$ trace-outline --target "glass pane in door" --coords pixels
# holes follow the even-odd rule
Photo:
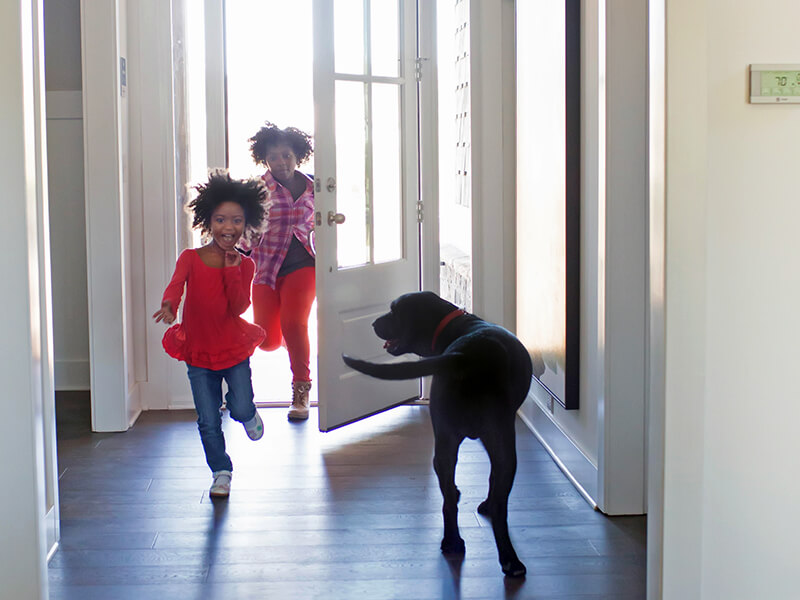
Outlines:
[[[371,75],[395,77],[399,75],[399,9],[397,0],[373,0],[370,4],[370,16],[371,28],[370,32],[371,44]]]
[[[336,0],[333,4],[334,12],[334,50],[335,72],[345,74],[364,74],[365,70],[364,31],[364,0]]]
[[[372,197],[373,215],[374,263],[380,263],[400,259],[403,255],[402,241],[403,227],[403,218],[402,201],[403,195],[401,171],[402,166],[400,133],[401,129],[400,106],[400,86],[395,84],[376,84],[372,88]]]
[[[337,211],[345,216],[345,222],[337,226],[337,254],[339,267],[348,267],[366,264],[370,257],[368,233],[368,224],[366,176],[366,121],[365,96],[366,84],[359,82],[335,81],[335,115]],[[327,181],[321,181],[322,185],[327,185]]]

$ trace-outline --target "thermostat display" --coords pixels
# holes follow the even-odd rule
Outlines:
[[[760,64],[750,64],[750,103],[800,103],[800,65]]]

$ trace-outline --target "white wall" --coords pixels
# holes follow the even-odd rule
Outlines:
[[[173,42],[173,11],[183,10],[177,1],[169,3],[158,0],[140,0],[130,3],[128,12],[130,63],[131,164],[139,176],[131,180],[131,203],[138,207],[139,215],[131,225],[131,237],[141,250],[131,258],[141,287],[137,287],[137,297],[132,309],[142,324],[143,346],[137,346],[137,353],[143,351],[144,364],[137,355],[137,373],[143,409],[192,408],[193,404],[185,372],[185,365],[168,356],[162,348],[161,341],[165,329],[163,323],[157,324],[149,317],[160,305],[161,297],[172,273],[178,252],[177,217],[185,215],[175,191],[182,185],[176,182],[176,141],[173,99]]]
[[[56,390],[89,389],[89,359],[86,240],[83,158],[83,130],[81,95],[80,0],[45,0],[45,40],[47,103],[47,130],[51,251],[52,263],[54,349]]]
[[[667,2],[666,21],[666,147],[665,331],[664,498],[663,599],[701,599],[702,557],[702,483],[704,471],[703,448],[706,342],[706,239],[707,86],[696,84],[707,75],[706,2],[680,0]]]
[[[50,91],[47,96],[47,126],[50,215],[50,233],[52,266],[55,381],[57,390],[89,390],[89,358],[85,213],[83,158],[83,128],[81,95],[79,91]]]
[[[84,0],[83,46],[91,50],[83,55],[86,157],[86,185],[91,311],[93,418],[97,430],[125,430],[135,419],[140,409],[188,408],[193,406],[183,364],[167,356],[160,344],[165,328],[151,319],[174,267],[178,246],[177,217],[186,218],[175,191],[184,189],[176,180],[175,110],[173,104],[174,67],[172,51],[181,52],[185,42],[173,39],[173,13],[183,11],[184,1],[140,0],[108,0],[102,3]],[[119,56],[127,61],[127,84],[124,95],[120,89]]]
[[[763,62],[800,63],[796,26],[800,19],[800,5],[794,0],[768,0],[732,5],[721,0],[677,0],[667,3],[666,349],[664,547],[664,599],[778,599],[797,598],[800,582],[796,553],[800,527],[796,514],[800,483],[798,423],[800,416],[797,387],[797,341],[800,335],[796,301],[800,294],[800,238],[796,233],[800,215],[796,177],[799,155],[800,107],[747,104],[747,64]]]
[[[535,383],[521,414],[593,501],[607,514],[639,514],[645,511],[645,454],[646,178],[646,8],[638,2],[587,0],[582,9],[582,140],[581,195],[580,408],[569,412],[549,400],[549,394]],[[534,149],[541,133],[526,131],[524,118],[518,131],[523,148]],[[536,218],[536,214],[522,215],[518,226],[523,233],[526,223]],[[538,35],[526,44],[545,44],[546,36]],[[549,159],[546,148],[536,160],[541,165]],[[524,276],[525,251],[518,258],[519,269]],[[520,111],[534,110],[530,100],[520,104]],[[535,177],[535,169],[528,170],[526,177]],[[539,52],[544,55],[550,50],[544,47]]]
[[[45,46],[45,54],[46,66],[45,75],[46,87],[47,91],[76,91],[81,89],[81,57],[80,34],[80,0],[44,0]]]
[[[598,453],[598,421],[597,408],[600,401],[598,385],[599,377],[597,361],[600,350],[599,329],[601,312],[598,306],[600,300],[598,286],[600,215],[598,211],[601,194],[599,175],[599,166],[602,158],[599,97],[600,93],[599,64],[599,26],[598,1],[589,1],[583,12],[582,90],[584,98],[582,108],[581,138],[583,150],[581,174],[581,216],[582,222],[580,336],[580,410],[568,412],[555,403],[552,413],[548,409],[549,394],[538,385],[531,386],[531,397],[523,408],[523,412],[532,424],[536,424],[538,411],[531,403],[538,401],[545,411],[596,469]],[[529,159],[540,164],[552,158],[554,153],[540,143],[541,135],[538,131],[525,131],[525,119],[521,117],[518,133],[520,143],[536,154]],[[527,43],[539,48],[538,53],[551,53],[550,47],[540,47],[548,41],[544,36],[533,36]],[[535,214],[521,214],[520,232],[525,232],[525,222],[536,218]],[[592,496],[596,496],[596,484],[584,481]],[[543,175],[560,168],[563,178],[564,168],[562,164],[544,170]],[[564,194],[562,180],[553,183],[561,186],[551,191]],[[525,269],[525,256],[519,256],[518,269]],[[531,110],[531,105],[520,103],[520,111]],[[538,183],[531,193],[543,193]],[[530,92],[534,98],[539,96],[535,88]],[[525,174],[529,179],[533,174],[531,169]],[[520,243],[524,242],[524,234],[520,233]],[[520,160],[526,159],[520,149]],[[519,185],[524,189],[525,182],[520,180]],[[544,4],[539,10],[548,8]],[[520,302],[529,301],[523,297]]]
[[[127,59],[127,5],[125,0],[108,0],[101,2],[83,0],[81,5],[82,95],[84,110],[84,153],[87,226],[87,270],[89,305],[90,374],[92,397],[92,426],[95,431],[125,431],[140,413],[139,389],[135,377],[134,351],[134,295],[132,266],[131,211],[138,209],[130,201],[129,184],[131,169],[129,158],[128,82],[122,79],[121,59]]]

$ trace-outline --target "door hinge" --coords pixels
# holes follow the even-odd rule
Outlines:
[[[417,57],[415,60],[415,77],[417,82],[421,81],[422,77],[422,67],[424,62],[428,60],[428,58],[422,57]]]
[[[422,201],[418,201],[417,204],[417,221],[418,223],[422,223],[424,219],[424,205]]]

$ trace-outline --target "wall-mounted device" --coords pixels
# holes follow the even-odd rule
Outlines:
[[[768,103],[773,104],[800,103],[800,64],[750,64],[749,69],[750,95],[750,103]]]

